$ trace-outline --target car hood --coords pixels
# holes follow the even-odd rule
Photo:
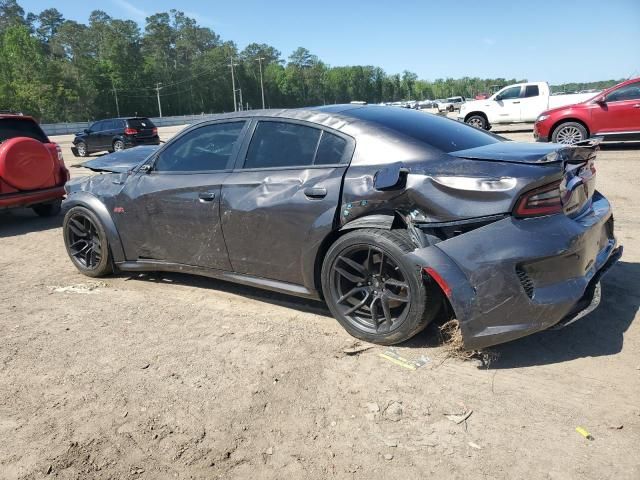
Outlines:
[[[479,147],[463,150],[451,152],[448,154],[460,158],[513,163],[532,164],[541,164],[559,161],[583,160],[588,156],[593,154],[593,144],[585,147],[561,145],[550,143],[523,143],[506,141],[494,143]]]
[[[120,173],[127,172],[143,162],[160,147],[153,144],[153,146],[140,146],[118,152],[116,152],[73,166],[83,167],[98,172],[107,172]]]

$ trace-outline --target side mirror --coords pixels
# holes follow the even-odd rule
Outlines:
[[[494,100],[496,101],[500,101],[503,99],[499,96],[501,95],[497,95]]]
[[[602,96],[597,98],[596,97],[595,103],[602,106],[606,105],[606,100],[604,96]]]
[[[83,130],[85,134],[90,134],[91,132],[91,130],[87,128]]]
[[[152,169],[152,165],[151,163],[147,163],[143,165],[142,165],[139,170],[142,173],[149,173]]]
[[[374,189],[382,191],[401,189],[405,187],[407,177],[409,170],[403,167],[401,162],[397,162],[377,171],[374,177]]]

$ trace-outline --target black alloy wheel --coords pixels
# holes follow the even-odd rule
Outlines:
[[[63,227],[65,244],[67,252],[77,269],[86,275],[94,277],[102,276],[112,272],[107,239],[103,228],[95,214],[84,207],[73,207],[65,216]]]
[[[426,326],[438,311],[442,301],[435,293],[427,298],[427,289],[420,270],[411,265],[405,254],[416,249],[406,230],[390,230],[363,229],[347,233],[341,237],[329,248],[322,267],[322,289],[325,300],[333,315],[351,335],[370,342],[388,345],[398,343],[412,337]]]

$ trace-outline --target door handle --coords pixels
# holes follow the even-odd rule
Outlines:
[[[327,189],[323,187],[309,187],[304,190],[304,194],[309,198],[315,199],[319,199],[324,198],[327,194]]]
[[[214,200],[216,196],[216,192],[200,192],[198,195],[199,200],[202,202],[208,202]]]
[[[515,104],[519,104],[521,102],[519,101],[515,101],[511,103]]]

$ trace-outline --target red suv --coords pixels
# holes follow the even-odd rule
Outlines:
[[[17,114],[0,114],[0,209],[20,207],[31,207],[39,216],[53,216],[60,212],[61,201],[65,194],[64,185],[69,178],[69,172],[64,163],[60,146],[51,142],[33,118]]]
[[[572,144],[593,136],[603,136],[605,141],[640,141],[640,78],[635,78],[621,83],[602,92],[586,102],[545,111],[537,118],[534,128],[534,136],[537,141],[546,142],[550,141],[558,143]]]

